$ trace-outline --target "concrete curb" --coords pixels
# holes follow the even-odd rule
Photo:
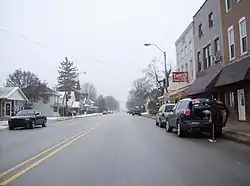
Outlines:
[[[229,129],[225,128],[224,127],[223,132],[222,138],[223,137],[227,139],[235,141],[241,143],[245,144],[250,145],[250,134],[248,134],[240,132],[233,131]],[[149,115],[141,115],[144,117],[152,119],[155,119],[155,116]]]
[[[248,134],[240,132],[233,131],[225,128],[224,130],[223,128],[223,137],[228,139],[231,140],[245,144],[250,145],[250,134]]]

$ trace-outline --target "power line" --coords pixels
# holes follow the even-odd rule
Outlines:
[[[0,28],[0,31],[10,34],[15,35],[17,37],[18,37],[23,40],[29,42],[39,45],[43,47],[46,47],[54,50],[55,51],[59,52],[60,53],[66,53],[61,51],[63,51],[63,50],[56,48],[51,45],[50,44],[35,40],[28,37],[27,36],[15,33],[6,29]],[[101,63],[107,65],[122,67],[124,69],[134,70],[142,72],[144,70],[141,68],[135,68],[131,66],[120,64],[115,63],[105,62],[101,60],[93,60],[94,62]],[[67,53],[69,53],[68,51]]]

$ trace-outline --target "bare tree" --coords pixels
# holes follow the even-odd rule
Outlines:
[[[89,99],[93,100],[91,101],[96,101],[97,97],[97,91],[94,85],[90,83],[84,83],[81,87],[81,93],[82,93],[88,94]]]
[[[41,82],[41,81],[38,76],[33,73],[32,72],[19,69],[18,69],[13,72],[14,73],[9,74],[6,80],[5,86],[10,87],[17,87],[22,88],[20,89],[26,88],[30,86],[34,86],[40,84]]]
[[[103,99],[105,99],[106,107],[107,109],[112,110],[114,111],[119,109],[119,102],[112,96],[107,96]]]

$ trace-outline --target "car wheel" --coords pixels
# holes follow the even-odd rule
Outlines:
[[[157,119],[156,120],[156,126],[159,126],[159,122],[158,124]]]
[[[162,122],[160,118],[159,121],[159,127],[162,128]]]
[[[46,121],[44,119],[43,122],[42,127],[46,127],[47,125],[46,126]]]
[[[9,130],[14,130],[14,127],[10,126],[9,125]]]
[[[168,132],[172,132],[173,128],[174,127],[171,127],[167,119],[166,124],[166,131]]]
[[[30,129],[34,129],[35,127],[35,120],[32,120],[31,124],[30,125]]]
[[[182,128],[181,125],[180,121],[178,119],[177,124],[177,136],[180,137],[184,137],[184,133]]]

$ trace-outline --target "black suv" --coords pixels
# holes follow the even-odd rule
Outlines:
[[[168,120],[166,123],[166,128],[167,132],[171,132],[173,128],[177,128],[177,135],[180,137],[184,136],[188,131],[197,130],[212,133],[212,123],[216,121],[216,126],[215,131],[217,136],[220,136],[222,133],[222,128],[225,127],[228,117],[228,110],[226,106],[222,102],[214,100],[204,99],[195,99],[185,98],[187,99],[180,100],[173,109],[171,114],[168,116]]]

